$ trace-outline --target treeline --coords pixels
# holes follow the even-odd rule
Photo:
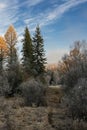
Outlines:
[[[74,120],[83,121],[87,121],[87,45],[86,41],[81,41],[83,42],[77,41],[72,48],[69,53],[69,54],[64,55],[64,56],[60,62],[59,61],[58,67],[59,81],[63,86],[64,92],[65,94],[63,98],[63,103],[67,106],[69,111],[68,112],[72,119]]]
[[[23,67],[24,67],[25,72],[29,74],[30,76],[33,75],[38,75],[45,72],[45,67],[46,61],[44,47],[44,41],[41,35],[40,29],[38,25],[36,28],[36,29],[35,33],[32,39],[29,31],[27,27],[25,28],[23,37],[22,42],[21,40],[23,46],[21,51],[22,53],[22,59],[21,59]],[[18,59],[18,55],[16,47],[17,43],[17,34],[13,26],[12,24],[8,29],[4,36],[5,37],[0,37],[0,69],[2,72],[4,64],[8,63],[7,67],[9,71],[10,70],[13,69],[14,65],[16,65],[17,64],[19,60]]]
[[[16,47],[17,43],[17,34],[13,26],[11,25],[6,32],[4,36],[4,38],[0,36],[0,95],[8,97],[17,95],[18,94],[22,95],[24,97],[26,105],[32,106],[33,103],[37,106],[43,105],[47,105],[46,102],[46,86],[49,85],[56,85],[61,84],[63,89],[63,93],[64,95],[62,99],[63,106],[64,104],[68,109],[68,111],[67,111],[74,121],[75,120],[80,120],[87,121],[87,43],[84,41],[80,42],[80,41],[75,42],[74,46],[73,46],[68,54],[66,54],[58,64],[58,67],[54,70],[49,70],[49,68],[45,69],[46,60],[44,46],[44,42],[39,26],[37,26],[33,37],[32,39],[29,31],[27,27],[25,28],[23,38],[21,42],[22,42],[22,48],[21,53],[22,51],[22,57],[20,62],[19,59]]]
[[[1,90],[0,95],[7,95],[11,96],[15,94],[15,93],[19,91],[18,86],[23,82],[29,79],[30,78],[35,78],[35,76],[38,80],[38,77],[42,78],[44,81],[43,76],[45,73],[45,68],[46,60],[44,46],[44,40],[41,34],[40,28],[38,25],[36,28],[33,38],[32,38],[28,28],[27,26],[24,31],[23,38],[21,41],[22,45],[21,56],[22,57],[20,61],[19,59],[17,47],[18,39],[17,34],[15,29],[12,24],[7,30],[4,36],[5,37],[0,36],[0,92]]]

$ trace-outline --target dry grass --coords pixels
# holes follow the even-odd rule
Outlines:
[[[0,98],[0,130],[87,130],[87,124],[86,122],[82,122],[74,121],[66,114],[67,109],[63,107],[62,106],[60,102],[59,104],[59,96],[61,99],[62,95],[63,95],[61,90],[57,88],[53,88],[49,89],[48,87],[47,93],[48,107],[34,107],[36,106],[30,107],[25,107],[24,105],[24,101],[22,97],[18,97],[10,98],[7,99],[3,97]]]
[[[61,101],[63,94],[62,89],[59,87],[54,87],[52,86],[48,88],[47,91],[46,95],[47,97],[47,105],[53,107],[58,107],[61,102]]]

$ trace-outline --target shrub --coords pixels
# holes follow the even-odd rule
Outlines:
[[[46,91],[44,86],[43,85],[40,81],[36,81],[35,79],[31,79],[25,82],[20,85],[20,89],[25,100],[25,104],[31,106],[34,104],[34,105],[38,106],[43,105],[41,106],[46,105],[45,98],[45,91]]]
[[[77,44],[79,43],[77,42],[73,50],[70,51],[70,54],[65,56],[59,64],[58,69],[60,79],[61,83],[67,87],[67,89],[66,87],[67,91],[72,89],[77,83],[79,78],[87,78],[87,50],[83,51],[81,51],[82,49],[82,47],[79,48],[79,46],[82,46],[82,43],[81,45]]]
[[[68,94],[66,102],[67,102],[69,109],[70,114],[71,114],[73,119],[78,119],[80,122],[80,120],[84,120],[87,121],[87,79],[83,78],[85,79],[81,78],[83,79],[79,79],[78,82],[69,94]]]
[[[48,85],[57,85],[59,80],[59,78],[58,71],[56,70],[47,70],[46,80]]]
[[[60,62],[58,70],[60,78],[60,80],[64,87],[64,91],[66,95],[65,102],[67,102],[68,108],[69,106],[69,111],[71,114],[73,119],[86,120],[87,120],[87,80],[86,82],[87,78],[87,48],[84,48],[82,43],[77,42],[74,47],[70,52],[70,54],[65,56],[61,62]]]
[[[0,95],[3,96],[7,96],[8,92],[9,94],[10,89],[9,85],[6,74],[5,73],[5,72],[1,74],[0,77]]]
[[[8,96],[14,96],[14,94],[19,93],[19,85],[21,84],[22,80],[22,74],[20,70],[14,71],[16,70],[10,70],[9,72],[8,70],[8,75],[7,76],[10,89],[9,94],[8,92]]]

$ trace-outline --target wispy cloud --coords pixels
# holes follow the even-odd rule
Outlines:
[[[42,26],[48,25],[54,22],[59,19],[67,12],[74,7],[78,6],[80,4],[87,2],[87,0],[60,0],[62,1],[59,5],[59,1],[57,0],[53,1],[53,4],[51,0],[50,1],[42,0],[9,0],[0,0],[0,35],[4,34],[6,30],[9,25],[10,24],[14,24],[17,30],[19,37],[19,41],[21,40],[23,31],[24,30],[24,26],[27,25],[29,26],[29,30],[32,31],[34,31],[37,24],[41,24],[39,25]],[[66,51],[66,50],[56,50],[48,52],[47,57],[49,62],[53,61],[51,60],[52,58],[54,63],[55,59],[57,62],[57,57],[61,57]],[[37,8],[39,4],[43,4],[44,7],[48,2],[50,4],[42,9],[44,10],[37,11],[35,12],[36,9],[39,10],[38,8]],[[33,12],[34,10],[35,14]],[[18,45],[21,46],[21,45],[22,44]],[[54,58],[53,56],[54,54]]]
[[[40,12],[36,15],[35,16],[31,13],[28,14],[30,15],[26,15],[25,11],[24,13],[22,12],[21,14],[20,7],[21,9],[23,5],[25,7],[29,7],[33,6],[33,9],[35,9],[34,7],[38,4],[42,2],[47,2],[44,0],[28,0],[24,1],[18,0],[13,1],[11,0],[1,0],[0,3],[0,30],[1,28],[2,32],[4,31],[3,28],[4,28],[10,24],[12,23],[14,24],[21,21],[24,22],[25,25],[28,25],[29,24],[31,30],[35,30],[34,29],[36,25],[36,24],[40,24],[40,26],[44,26],[49,24],[53,22],[57,19],[61,18],[64,14],[65,13],[71,9],[72,8],[80,4],[87,2],[87,0],[61,0],[64,1],[64,2],[60,4],[56,3],[56,7],[52,8],[50,6],[48,10],[48,7],[47,9],[42,11],[43,12]],[[27,10],[25,10],[29,12],[30,8]]]
[[[57,2],[56,8],[50,8],[48,11],[48,9],[44,11],[41,13],[41,12],[36,16],[32,17],[34,18],[29,18],[24,20],[25,23],[30,25],[31,27],[32,22],[34,26],[35,25],[39,23],[41,27],[42,26],[48,25],[52,23],[57,19],[59,19],[67,12],[72,8],[78,6],[80,4],[87,2],[87,0],[61,0],[64,2],[62,4],[58,4]]]
[[[34,6],[44,1],[45,0],[27,0],[27,2],[26,3],[30,6]]]
[[[51,12],[48,14],[47,19],[48,21],[51,20],[58,18],[59,18],[70,9],[82,3],[87,2],[87,0],[77,0],[79,1],[75,0],[67,0],[65,3],[60,5]]]
[[[40,3],[44,1],[45,0],[23,0],[25,1],[17,0],[22,3],[19,4],[19,7],[25,6],[30,7],[35,6]]]
[[[0,33],[2,34],[5,30],[8,25],[9,27],[9,24],[14,23],[18,20],[18,17],[16,15],[18,10],[17,6],[18,2],[17,0],[13,1],[9,0],[3,0],[5,1],[1,0],[0,3],[1,1],[0,6]],[[14,4],[16,7],[17,8],[14,8]]]
[[[0,31],[1,29],[0,33],[2,34],[5,30],[9,24],[15,24],[19,22],[20,22],[20,23],[24,21],[27,25],[30,21],[25,19],[27,18],[28,20],[27,16],[28,18],[28,15],[25,14],[28,12],[28,14],[31,9],[29,8],[33,6],[33,7],[40,3],[44,1],[45,0],[24,0],[26,1],[17,0],[11,1],[13,0],[3,0],[5,1],[1,0],[0,1]],[[23,12],[20,11],[24,9],[22,8],[26,8],[26,13],[25,11]],[[29,14],[29,16],[32,16],[32,15]],[[20,25],[21,27],[21,24]]]

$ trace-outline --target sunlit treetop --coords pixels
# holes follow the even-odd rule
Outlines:
[[[17,42],[17,34],[15,29],[13,25],[10,25],[9,28],[8,28],[6,33],[5,34],[6,44],[7,42],[8,46],[15,46],[15,45]]]

